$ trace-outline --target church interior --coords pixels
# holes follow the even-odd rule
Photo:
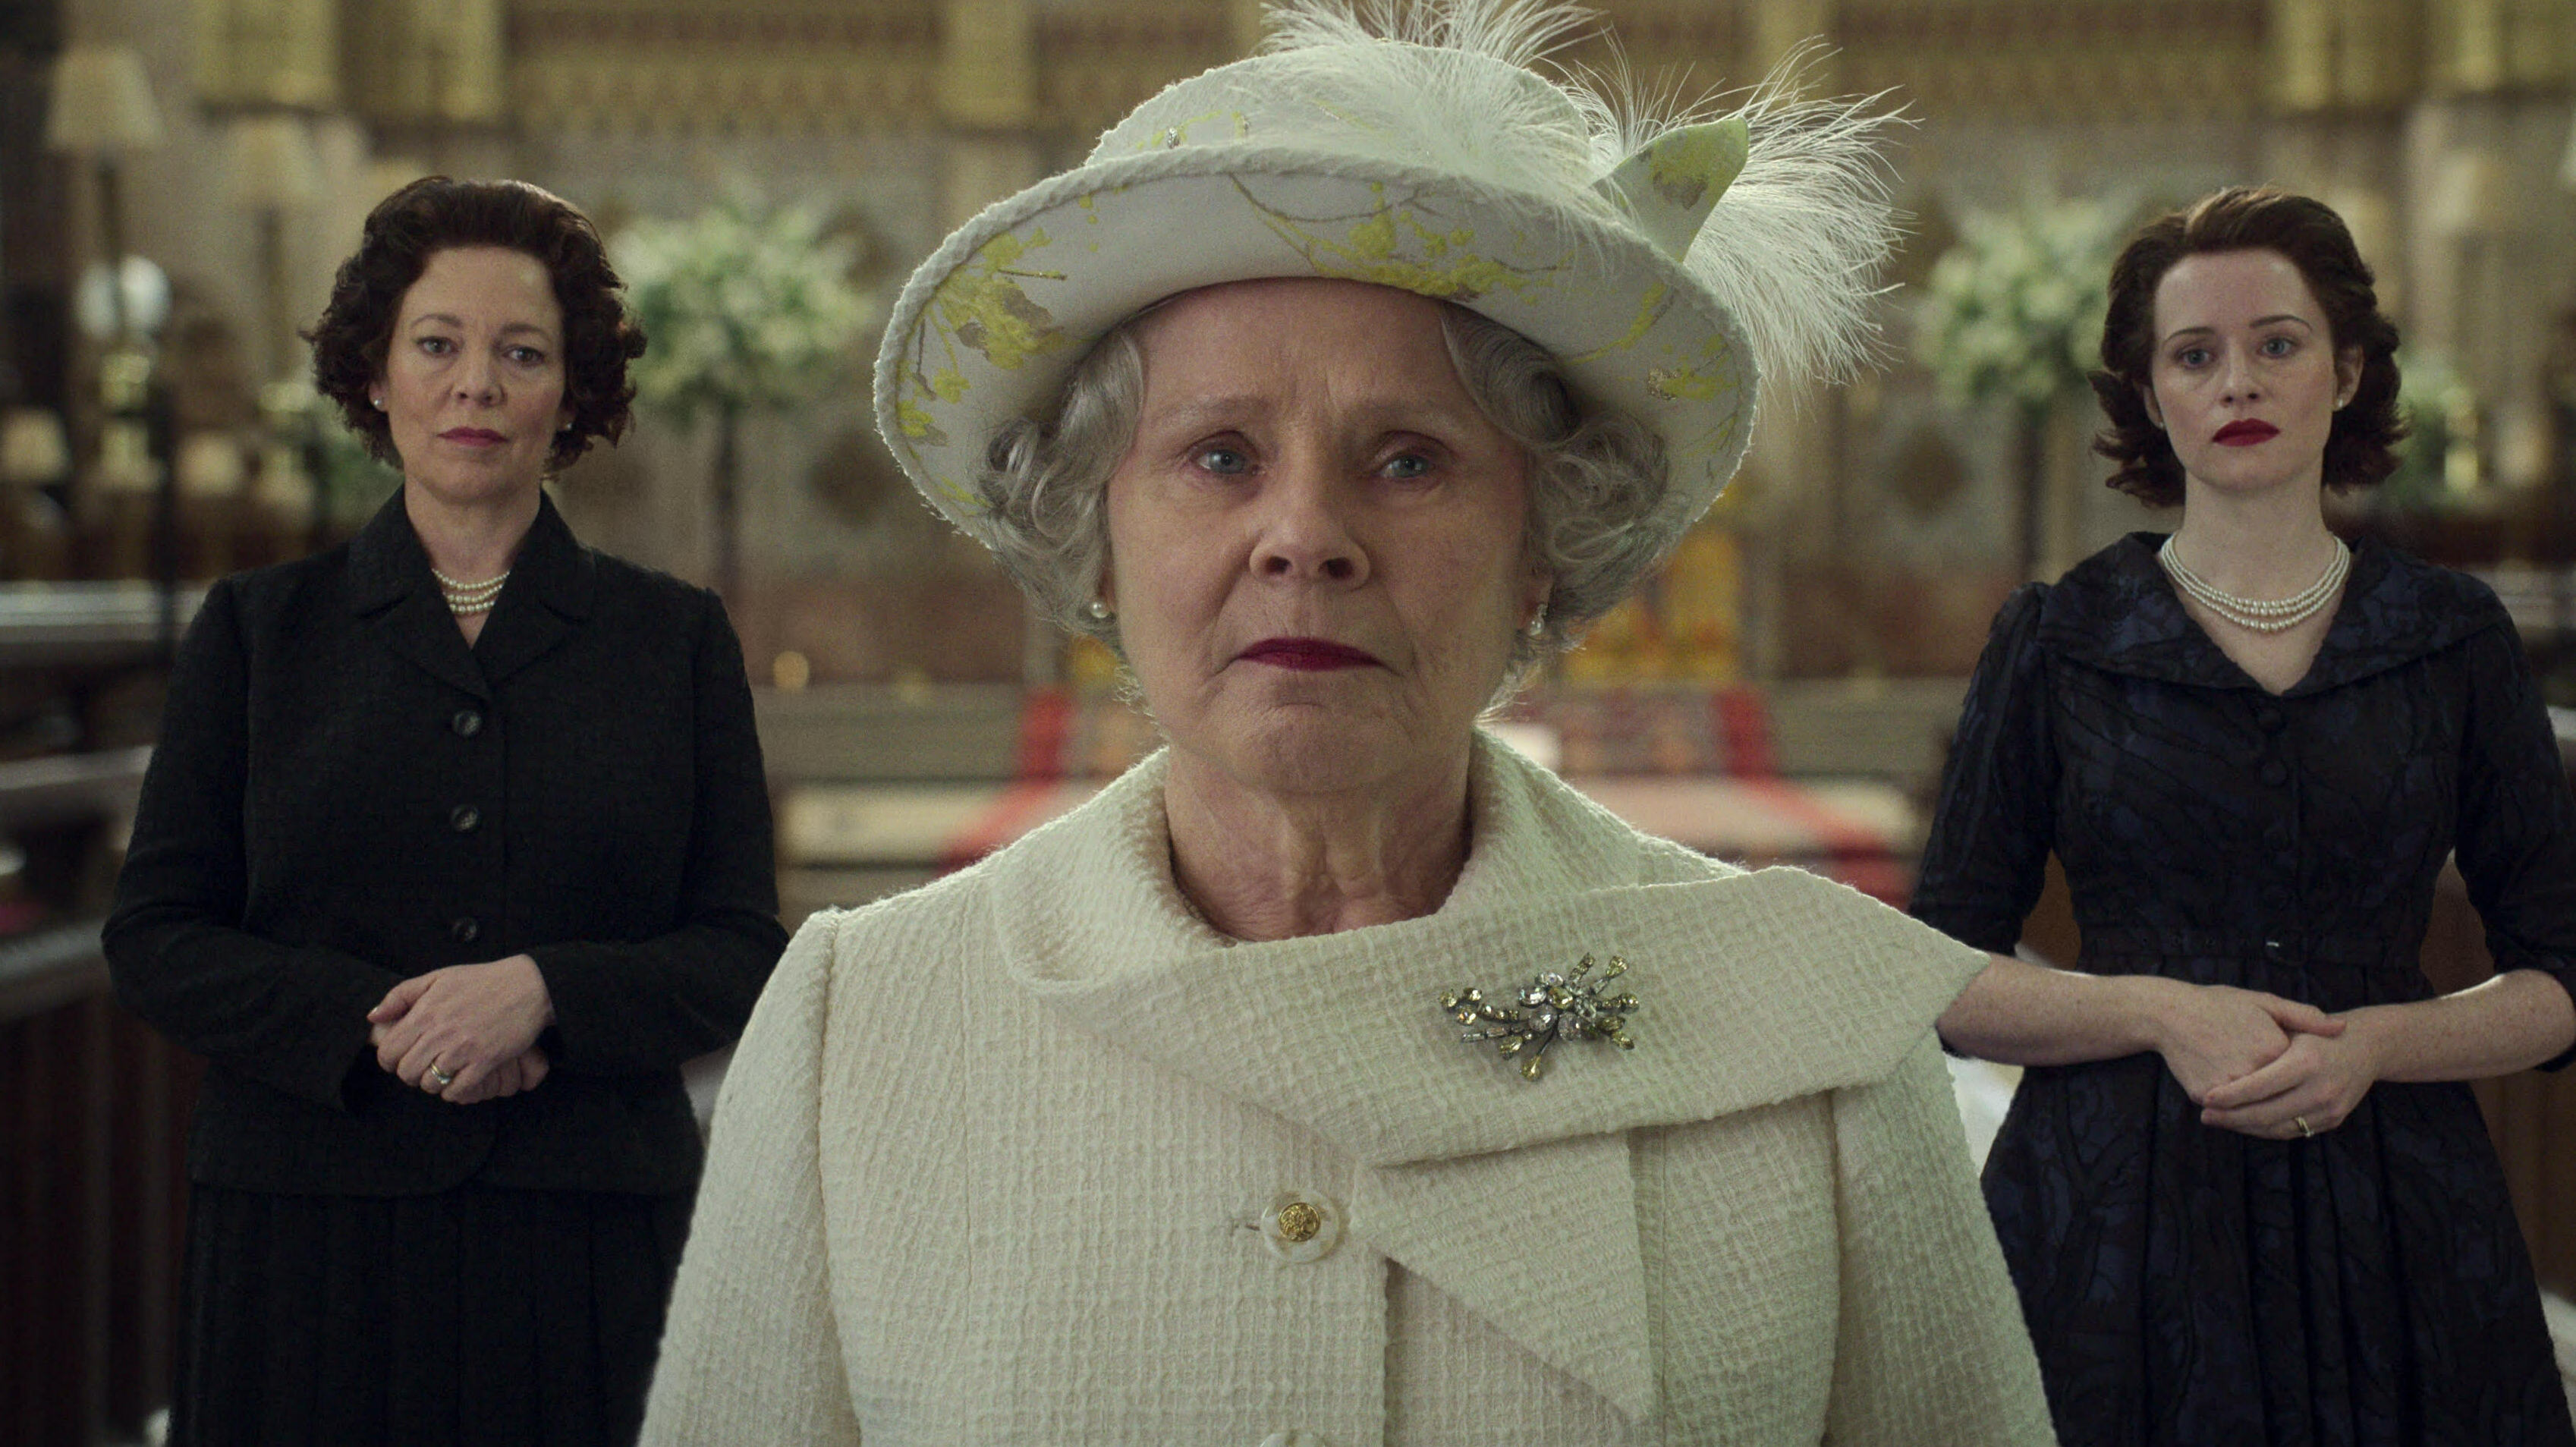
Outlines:
[[[650,335],[633,430],[551,478],[547,491],[583,543],[719,591],[743,645],[769,777],[784,923],[930,882],[1074,807],[1158,743],[1109,651],[1038,620],[989,554],[920,505],[876,430],[867,377],[895,290],[944,235],[989,203],[1081,161],[1100,132],[1167,83],[1253,51],[1263,30],[1259,0],[13,0],[0,10],[0,1438],[30,1446],[142,1441],[168,1396],[186,1124],[199,1064],[117,1005],[97,937],[154,737],[171,651],[210,581],[347,539],[399,484],[315,395],[304,340],[370,207],[416,176],[522,177],[596,218]],[[1891,180],[1906,232],[1881,281],[1878,362],[1842,386],[1766,392],[1746,466],[1648,585],[1537,676],[1492,727],[1631,824],[1734,862],[1802,865],[1901,906],[1912,883],[1951,730],[1996,609],[2014,588],[2172,518],[2106,488],[2087,373],[2109,258],[2134,223],[2226,184],[2272,181],[2327,201],[2347,220],[2399,326],[2410,439],[2388,483],[2329,501],[2332,524],[2483,578],[2509,607],[2576,772],[2576,3],[2532,0],[1596,0],[1620,49],[1586,39],[1568,57],[1693,95],[1778,77],[1903,113]],[[2575,1381],[2576,1076],[2522,1072],[2477,1087]],[[2450,877],[2422,953],[2428,976],[2456,989],[2491,971],[2475,909]],[[2060,888],[2026,927],[2028,952],[2072,962],[2081,943]],[[1962,1074],[1962,1112],[1991,1136],[2012,1080]]]

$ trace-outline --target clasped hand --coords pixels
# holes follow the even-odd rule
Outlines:
[[[370,1039],[380,1066],[411,1088],[423,1089],[452,1104],[472,1104],[535,1088],[548,1075],[550,1064],[535,1038],[554,1020],[550,997],[533,957],[520,954],[492,962],[445,967],[397,983],[369,1013]],[[431,1073],[433,1066],[448,1080],[443,1086]]]
[[[2168,1016],[2163,1057],[2180,1086],[2202,1108],[2202,1124],[2271,1139],[2293,1139],[2330,1130],[2345,1121],[2378,1077],[2368,1042],[2347,1034],[2347,1022],[2316,1007],[2256,991],[2209,985],[2195,988]]]

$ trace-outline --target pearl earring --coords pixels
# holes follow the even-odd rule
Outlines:
[[[1096,621],[1105,622],[1115,617],[1115,611],[1106,602],[1095,599],[1087,604],[1085,610],[1090,617]]]
[[[381,411],[385,410],[386,404],[383,398],[379,397],[371,397],[370,400],[375,410]]]
[[[1525,628],[1525,636],[1535,643],[1543,637],[1547,614],[1546,605],[1542,603]]]

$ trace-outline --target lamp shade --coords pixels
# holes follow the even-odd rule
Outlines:
[[[52,149],[74,152],[151,149],[161,145],[164,131],[140,55],[128,45],[77,44],[67,48],[56,60],[47,125],[47,143]]]
[[[274,114],[246,117],[233,124],[231,156],[233,194],[243,205],[257,209],[289,209],[311,201],[318,186],[318,160],[304,121],[300,117]]]
[[[59,480],[70,471],[70,455],[62,419],[49,409],[21,407],[0,414],[0,479],[12,484],[47,483]]]
[[[2514,179],[2501,156],[2482,150],[2467,150],[2447,156],[2432,177],[2426,219],[2433,233],[2452,240],[2491,240],[2512,233],[2520,224],[2524,200],[2514,190]]]

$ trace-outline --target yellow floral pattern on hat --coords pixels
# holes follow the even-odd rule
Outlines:
[[[1648,391],[1665,400],[1706,402],[1736,391],[1741,387],[1739,360],[1735,350],[1721,333],[1703,340],[1697,358],[1673,367],[1651,367],[1647,373]]]
[[[1305,260],[1318,276],[1382,285],[1437,299],[1464,302],[1498,291],[1519,293],[1530,287],[1553,285],[1556,273],[1572,263],[1572,252],[1540,266],[1513,268],[1478,252],[1473,228],[1431,225],[1423,219],[1438,213],[1418,201],[1390,202],[1383,182],[1371,185],[1372,209],[1358,217],[1305,218],[1293,216],[1257,198],[1238,176],[1232,183],[1268,227]],[[1338,239],[1326,232],[1331,225],[1343,228]]]
[[[1710,403],[1722,397],[1738,396],[1743,390],[1742,354],[1720,333],[1703,339],[1696,358],[1671,366],[1650,367],[1644,376],[1649,394],[1668,402]],[[1738,405],[1725,408],[1720,422],[1694,436],[1677,435],[1669,439],[1679,451],[1697,452],[1713,461],[1731,455],[1749,409]]]
[[[1629,156],[1595,188],[1625,204],[1639,227],[1667,254],[1678,260],[1686,255],[1709,212],[1742,171],[1748,156],[1747,128],[1740,116],[1685,127],[1665,134]]]
[[[1669,286],[1661,281],[1653,281],[1643,290],[1636,315],[1621,335],[1598,347],[1566,358],[1566,364],[1572,366],[1585,365],[1611,353],[1629,350],[1645,337],[1670,308],[1672,296]]]
[[[1651,183],[1657,194],[1670,205],[1681,210],[1705,210],[1741,171],[1746,159],[1746,128],[1740,117],[1713,125],[1689,127],[1668,135],[1646,148]]]
[[[1391,176],[1181,170],[1175,175],[1122,176],[993,225],[914,306],[879,398],[889,437],[933,506],[980,537],[988,521],[981,434],[1004,416],[1043,406],[1056,378],[1107,321],[1086,311],[1103,250],[1135,247],[1119,271],[1169,275],[1176,289],[1194,284],[1169,255],[1174,214],[1196,218],[1185,234],[1229,257],[1237,275],[1308,275],[1384,286],[1469,306],[1548,343],[1569,367],[1603,369],[1585,382],[1663,432],[1677,488],[1671,509],[1686,522],[1732,471],[1748,426],[1754,370],[1723,325],[1711,332],[1700,294],[1657,267],[1634,268],[1614,280],[1604,277],[1583,215],[1531,215]],[[1674,200],[1649,184],[1643,150],[1631,175],[1649,213],[1670,217]],[[1622,211],[1630,197],[1603,177],[1598,195]]]
[[[929,402],[956,404],[972,386],[961,364],[960,349],[975,352],[997,369],[1017,372],[1031,359],[1066,348],[1071,340],[1049,311],[1026,296],[1019,279],[1063,280],[1063,272],[1031,269],[1019,263],[1053,243],[1043,227],[1026,233],[1004,232],[984,244],[937,287],[924,314],[928,325],[917,330],[907,375],[909,394],[894,403],[898,427],[909,441],[943,447],[950,441],[929,410]],[[943,355],[935,359],[928,354],[934,338]]]
[[[1064,281],[1063,272],[1030,269],[1016,265],[1030,254],[1053,244],[1041,227],[1023,236],[1007,231],[988,242],[942,283],[932,301],[933,325],[944,338],[983,355],[997,369],[1016,372],[1028,359],[1067,347],[1068,338],[1047,310],[1030,300],[1019,284],[1019,278]],[[933,382],[945,401],[956,397]],[[953,385],[961,394],[965,380],[959,375]]]

